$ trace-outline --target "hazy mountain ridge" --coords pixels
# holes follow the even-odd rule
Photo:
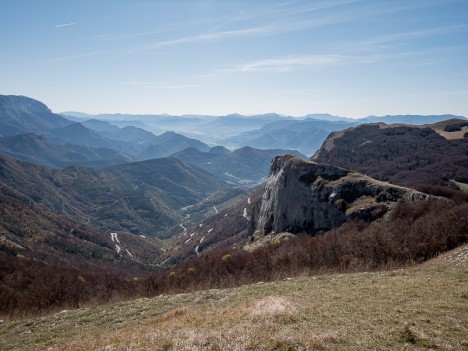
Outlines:
[[[158,115],[130,115],[120,114],[86,115],[87,117],[101,119],[113,123],[121,123],[126,120],[131,121],[138,120],[146,125],[142,127],[151,131],[154,129],[172,131],[200,140],[211,145],[217,144],[233,149],[248,146],[263,149],[295,149],[304,154],[310,155],[319,148],[330,132],[345,129],[360,124],[377,122],[394,123],[426,124],[453,118],[466,118],[460,116],[448,115],[434,115],[424,116],[420,115],[372,116],[354,119],[326,114],[311,114],[300,117],[287,116],[271,113],[269,114],[245,116],[247,115],[234,114],[223,116],[214,116],[192,115],[180,116]],[[79,116],[84,117],[79,113],[71,113]]]
[[[266,124],[261,128],[256,130],[245,132],[236,136],[224,140],[225,143],[238,147],[242,145],[246,145],[260,149],[273,148],[295,149],[304,154],[312,154],[315,150],[319,148],[322,142],[331,131],[344,129],[357,124],[357,122],[339,121],[327,121],[310,118],[302,120],[285,120],[277,121]]]
[[[0,143],[0,151],[4,154],[28,162],[61,168],[72,165],[95,167],[102,167],[134,161],[154,159],[175,155],[181,159],[196,166],[200,166],[235,184],[244,186],[256,184],[266,176],[271,158],[278,155],[293,153],[301,157],[305,157],[293,150],[284,150],[278,149],[261,151],[250,148],[242,148],[231,153],[227,149],[224,156],[211,152],[207,144],[171,131],[156,135],[144,129],[132,126],[119,127],[107,121],[92,119],[83,119],[89,115],[79,114],[81,122],[69,122],[63,127],[46,129],[40,136],[29,134],[21,136],[1,138]],[[273,121],[286,122],[285,117],[274,114],[269,114],[252,117],[247,117],[234,114],[217,119],[200,116],[173,117],[169,116],[157,116],[157,121],[176,125],[182,120],[190,123],[202,123],[205,129],[212,131],[218,128],[230,128],[237,125],[241,128],[252,128],[258,124],[262,125]],[[10,97],[19,105],[31,103],[27,98]],[[45,105],[38,103],[38,108],[50,113]],[[128,116],[116,115],[123,119]],[[143,116],[148,121],[151,116]],[[192,152],[198,154],[188,155]],[[205,127],[207,122],[210,127]]]
[[[94,131],[86,127],[81,122],[75,122],[60,128],[55,128],[48,131],[45,135],[51,142],[61,145],[67,143],[86,146],[96,147],[115,148],[119,150],[124,149],[124,145],[117,141],[109,139]]]
[[[181,160],[187,163],[192,164],[210,171],[211,173],[219,175],[228,182],[240,185],[254,185],[265,179],[273,157],[288,154],[293,154],[299,157],[307,158],[295,150],[283,150],[279,149],[269,150],[261,150],[248,147],[239,148],[231,152],[227,149],[223,147],[213,147],[207,153],[194,148],[188,148],[174,154],[172,156]]]
[[[157,136],[143,129],[131,126],[118,127],[107,122],[93,120],[80,122],[72,122],[57,114],[52,113],[43,103],[30,98],[19,96],[6,96],[0,95],[0,135],[10,138],[0,140],[2,153],[27,161],[50,166],[61,167],[72,164],[98,167],[107,165],[168,156],[187,147],[195,147],[204,150],[209,150],[208,145],[173,132],[167,132]],[[23,137],[11,138],[22,134],[27,134]],[[35,133],[38,137],[33,137],[31,133]]]
[[[70,121],[60,115],[52,113],[42,102],[23,96],[4,95],[0,95],[0,135],[5,136],[29,133],[31,132],[41,134],[53,128],[63,127],[71,123]]]
[[[28,134],[21,134],[13,136],[0,137],[0,152],[5,155],[24,161],[36,164],[40,164],[52,167],[62,168],[73,165],[82,166],[104,166],[129,162],[131,161],[131,157],[124,154],[114,149],[106,148],[96,148],[82,145],[64,144],[60,145],[51,143],[43,136],[32,133]]]
[[[199,141],[199,140],[188,138],[184,136],[174,132],[168,131],[156,137],[155,142],[147,147],[137,156],[141,160],[163,157],[168,156],[188,148],[193,148],[202,151],[206,151],[210,149],[208,145]]]
[[[372,116],[366,117],[361,120],[364,123],[370,123],[383,122],[387,124],[393,124],[398,123],[419,125],[424,124],[431,124],[451,119],[467,119],[467,117],[449,114],[444,115],[396,115],[376,116]]]

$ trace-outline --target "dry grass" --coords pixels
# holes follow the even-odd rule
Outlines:
[[[443,128],[433,128],[437,133],[443,137],[448,140],[461,139],[463,139],[466,132],[467,133],[468,131],[468,126],[463,126],[460,131],[450,132],[444,131]]]
[[[463,183],[455,181],[456,180],[450,180],[450,183],[454,183],[452,184],[456,186],[454,187],[458,187],[461,190],[465,192],[468,192],[468,184]]]
[[[460,261],[468,250],[467,246],[422,266],[394,271],[296,278],[279,282],[251,285],[233,289],[215,290],[138,300],[90,309],[66,311],[45,317],[27,320],[0,322],[0,350],[232,350],[468,350],[468,264]]]

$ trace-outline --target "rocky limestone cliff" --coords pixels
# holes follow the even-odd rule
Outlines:
[[[292,155],[274,157],[262,200],[256,234],[268,234],[282,232],[289,232],[293,233],[306,232],[310,234],[340,226],[344,222],[355,218],[370,221],[380,218],[390,211],[401,198],[411,201],[426,199],[430,196],[413,190],[378,181],[358,173],[341,168],[302,160]]]
[[[52,113],[50,109],[43,103],[33,99],[24,96],[4,95],[0,95],[0,136],[9,136],[30,133],[43,134],[53,128],[62,127],[72,122],[62,116]]]

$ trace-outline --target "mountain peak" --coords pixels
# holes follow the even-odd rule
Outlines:
[[[0,104],[2,107],[17,111],[18,112],[29,112],[27,113],[36,112],[44,112],[52,113],[52,111],[43,103],[39,101],[32,98],[20,95],[0,95]]]
[[[41,134],[53,128],[60,127],[69,124],[70,121],[59,115],[52,113],[50,109],[43,103],[28,97],[12,95],[0,95],[0,135],[4,136],[21,134],[33,132]]]
[[[209,153],[218,154],[227,154],[231,153],[226,147],[222,146],[215,146],[210,148]]]

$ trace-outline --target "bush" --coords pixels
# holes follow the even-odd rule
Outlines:
[[[94,266],[80,269],[68,267],[61,262],[45,264],[38,259],[29,259],[10,255],[0,250],[0,315],[24,315],[66,308],[76,308],[86,305],[139,297],[204,289],[233,287],[263,281],[268,281],[305,274],[315,274],[325,272],[347,272],[397,267],[422,262],[468,241],[468,203],[455,204],[444,199],[427,201],[400,203],[387,220],[370,224],[358,221],[346,223],[341,227],[317,236],[296,235],[278,245],[274,243],[259,248],[252,252],[237,250],[230,252],[223,250],[214,251],[186,261],[166,272],[156,272],[142,279],[135,279],[116,270],[107,270]]]
[[[213,252],[181,264],[175,268],[178,277],[177,286],[170,285],[167,279],[157,278],[159,273],[154,274],[152,279],[160,282],[156,290],[149,291],[150,295],[159,294],[165,291],[180,291],[232,287],[257,282],[284,278],[304,274],[315,274],[323,272],[346,272],[399,267],[427,260],[468,241],[468,204],[458,204],[436,199],[436,200],[405,203],[400,203],[389,219],[382,222],[365,223],[360,221],[346,223],[342,227],[317,236],[297,235],[279,245],[273,243],[251,252],[240,250],[232,252]],[[196,269],[188,275],[188,267]]]

